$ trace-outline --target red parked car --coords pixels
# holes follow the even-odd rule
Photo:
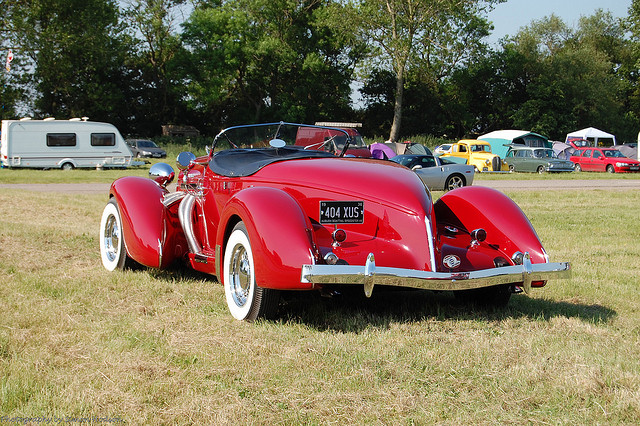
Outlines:
[[[580,148],[576,150],[570,158],[570,161],[574,163],[576,172],[585,171],[607,172],[611,173],[632,172],[636,172],[640,171],[640,161],[626,157],[618,150],[614,148]]]
[[[217,277],[224,287],[229,311],[238,320],[251,320],[276,314],[281,290],[314,290],[330,294],[344,286],[361,286],[368,297],[377,285],[448,291],[504,306],[513,292],[544,286],[548,279],[570,276],[569,263],[551,263],[528,219],[514,202],[498,191],[482,187],[466,187],[450,191],[433,204],[429,191],[414,172],[393,162],[343,157],[349,146],[349,135],[344,132],[345,142],[341,152],[333,153],[296,146],[299,125],[275,123],[227,128],[218,135],[209,154],[197,158],[189,152],[178,155],[177,191],[171,192],[165,187],[174,177],[174,169],[162,162],[150,167],[150,179],[126,176],[113,182],[100,225],[100,246],[103,265],[109,270],[123,268],[134,261],[147,267],[164,268],[176,262]]]

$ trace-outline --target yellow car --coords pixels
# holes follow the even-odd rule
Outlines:
[[[491,146],[488,142],[481,140],[473,140],[465,139],[451,145],[451,149],[449,153],[442,154],[442,157],[460,158],[466,160],[466,164],[473,165],[477,171],[482,172],[492,171],[496,172],[509,170],[508,164],[498,156],[491,152]]]

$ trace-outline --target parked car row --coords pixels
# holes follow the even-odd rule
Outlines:
[[[584,145],[574,146],[567,159],[562,159],[550,148],[510,144],[504,160],[500,160],[497,156],[490,157],[491,147],[488,143],[480,141],[463,140],[455,144],[446,144],[436,147],[434,151],[441,158],[464,159],[465,164],[471,164],[475,166],[476,171],[494,171],[501,170],[504,165],[510,172],[527,172],[548,173],[580,171],[587,171],[617,173],[634,172],[640,171],[640,161],[627,157],[617,148],[584,147]],[[501,169],[496,169],[496,164],[502,164]]]

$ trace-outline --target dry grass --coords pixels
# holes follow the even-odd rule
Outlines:
[[[553,260],[570,260],[574,267],[574,279],[552,283],[528,297],[517,295],[505,311],[481,310],[460,304],[450,295],[425,292],[375,292],[369,301],[358,292],[327,301],[310,292],[286,298],[280,320],[247,324],[237,322],[227,313],[222,288],[212,279],[187,272],[143,270],[109,273],[100,266],[97,237],[99,218],[106,197],[0,191],[0,273],[3,278],[0,296],[0,417],[112,417],[129,423],[206,424],[493,424],[497,423],[634,424],[640,416],[640,319],[637,302],[640,279],[640,228],[637,213],[640,194],[596,191],[510,193],[530,217]]]

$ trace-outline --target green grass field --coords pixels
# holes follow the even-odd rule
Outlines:
[[[233,320],[226,308],[223,289],[213,278],[182,271],[140,270],[110,273],[101,267],[98,244],[98,226],[106,195],[66,195],[2,189],[0,193],[0,276],[0,424],[31,417],[124,421],[129,424],[434,424],[636,424],[640,414],[640,318],[638,295],[640,288],[640,230],[638,212],[640,193],[615,191],[525,191],[508,193],[527,213],[553,261],[572,261],[573,279],[553,282],[529,296],[515,294],[506,310],[483,310],[458,303],[451,294],[426,292],[375,292],[368,300],[360,292],[326,300],[313,293],[292,294],[281,307],[280,320],[247,324]],[[85,171],[36,171],[65,179]],[[10,183],[11,170],[0,170],[0,183]],[[104,176],[116,172],[92,172]]]

